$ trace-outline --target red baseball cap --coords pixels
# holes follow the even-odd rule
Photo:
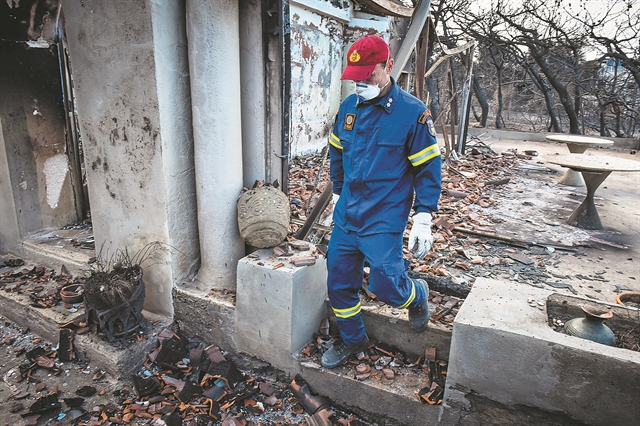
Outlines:
[[[368,79],[373,73],[376,64],[386,62],[391,56],[390,48],[386,42],[379,36],[368,35],[357,40],[350,48],[347,55],[347,65],[341,77],[341,80],[348,80],[363,81]]]

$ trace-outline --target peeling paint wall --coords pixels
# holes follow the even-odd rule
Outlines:
[[[310,11],[298,6],[291,5],[291,97],[292,125],[290,151],[292,156],[299,155],[319,150],[325,145],[341,100],[340,84],[343,50],[343,25],[337,19]]]
[[[348,81],[341,82],[340,77],[345,64],[345,55],[352,43],[359,37],[370,34],[377,34],[389,41],[393,50],[398,41],[394,39],[392,28],[396,24],[396,20],[359,11],[354,2],[344,1],[337,2],[322,0],[292,0],[290,8],[291,24],[291,132],[290,157],[318,151],[325,146],[341,101],[355,90],[353,83]],[[407,23],[409,19],[399,19]]]

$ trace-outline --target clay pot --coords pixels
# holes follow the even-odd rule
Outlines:
[[[275,247],[284,240],[289,230],[290,207],[288,197],[280,190],[271,186],[264,186],[249,190],[242,194],[237,203],[239,232],[244,241],[251,246],[259,248]]]
[[[613,317],[613,312],[598,313],[589,311],[586,307],[581,307],[585,314],[585,318],[575,318],[566,322],[564,326],[565,330],[569,335],[593,341],[599,343],[611,346],[615,346],[615,336],[611,329],[603,323],[604,321]]]
[[[84,288],[82,284],[70,284],[61,288],[60,293],[61,299],[66,303],[73,304],[82,302],[84,299]]]
[[[640,308],[640,292],[624,292],[616,295],[616,302],[621,305],[628,306],[636,308]]]

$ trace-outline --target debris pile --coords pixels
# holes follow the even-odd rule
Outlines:
[[[265,420],[274,424],[333,424],[329,423],[313,423],[311,419],[322,418],[328,419],[335,414],[329,410],[328,401],[313,395],[300,377],[296,377],[287,389],[276,381],[265,379],[240,370],[218,347],[191,341],[180,332],[165,328],[158,336],[159,346],[149,354],[148,360],[140,371],[132,376],[133,393],[123,390],[120,396],[122,410],[110,417],[109,421],[119,424],[128,423],[138,419],[162,419],[167,425],[202,424],[213,421],[226,425],[242,425],[261,424]]]
[[[273,266],[273,269],[278,269],[285,266],[285,261],[297,267],[315,265],[318,255],[322,255],[326,256],[326,246],[316,246],[314,250],[310,250],[313,248],[308,242],[297,240],[292,237],[288,237],[286,242],[281,243],[273,248],[273,257],[268,258],[269,261],[275,261],[276,258],[283,261]],[[259,255],[254,253],[247,256],[254,259],[259,258]],[[257,264],[263,265],[262,261]]]
[[[7,412],[19,419],[11,423],[23,426],[63,420],[78,426],[94,426],[119,424],[158,425],[268,425],[273,424],[358,426],[367,424],[354,416],[331,407],[328,400],[314,394],[300,375],[292,381],[283,379],[277,372],[263,365],[254,369],[243,369],[218,347],[189,339],[182,333],[165,327],[158,336],[158,346],[149,353],[147,360],[130,379],[116,382],[107,378],[105,372],[80,361],[64,362],[60,358],[60,352],[26,330],[0,319],[0,346],[8,350],[2,362],[15,362],[17,367],[9,369],[4,375],[4,381],[11,389],[11,395],[5,395]],[[245,360],[240,363],[251,366],[251,362]],[[17,355],[24,355],[21,362]]]
[[[6,292],[24,294],[28,295],[31,305],[38,308],[51,308],[59,305],[62,300],[64,306],[71,313],[77,312],[82,304],[82,299],[72,298],[73,294],[81,294],[84,283],[84,278],[71,276],[66,274],[64,266],[55,270],[41,266],[26,265],[23,259],[16,258],[4,260],[4,266],[9,268],[0,275],[0,288]]]
[[[21,329],[9,322],[0,318],[0,346],[6,347],[7,351],[2,360],[7,369],[3,375],[4,383],[11,391],[11,395],[5,395],[5,400],[10,401],[8,412],[22,418],[17,425],[37,425],[42,419],[73,420],[80,418],[86,411],[80,407],[88,396],[103,396],[107,393],[104,389],[97,391],[95,387],[87,385],[82,376],[89,376],[95,385],[104,384],[105,373],[101,370],[92,371],[86,363],[76,361],[72,364],[64,362],[65,352],[61,344],[59,348],[54,348],[32,333],[25,327]],[[72,388],[68,385],[76,379],[83,384]],[[12,367],[11,362],[17,363],[17,367]],[[72,391],[76,395],[68,395]],[[23,356],[22,360],[16,357]]]
[[[292,218],[296,218],[302,221],[306,221],[308,212],[315,206],[320,196],[329,181],[329,160],[326,155],[326,149],[313,155],[304,157],[296,157],[290,163],[288,192],[291,209]],[[298,229],[294,226],[292,230],[294,232]]]

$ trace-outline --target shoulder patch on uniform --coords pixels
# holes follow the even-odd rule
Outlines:
[[[419,118],[418,121],[418,123],[422,124],[426,124],[429,117],[431,117],[431,113],[429,109],[426,109]]]
[[[345,130],[353,130],[354,125],[356,117],[356,114],[351,113],[347,113],[345,118],[344,125],[345,126],[343,126]]]
[[[428,130],[431,136],[436,137],[436,132],[435,127],[433,121],[431,117],[428,117],[427,122]]]

